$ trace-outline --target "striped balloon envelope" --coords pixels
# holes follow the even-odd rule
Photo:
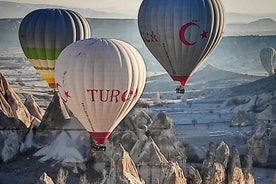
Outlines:
[[[55,78],[54,73],[56,60],[61,51],[69,44],[78,40],[89,38],[91,37],[91,32],[90,27],[86,19],[78,13],[71,10],[61,9],[38,9],[31,12],[25,16],[22,20],[20,24],[19,31],[19,37],[20,43],[24,53],[34,67],[48,84],[50,88],[55,88]]]
[[[179,81],[182,87],[185,85],[198,66],[212,53],[219,43],[222,37],[225,25],[224,14],[224,9],[221,0],[143,0],[138,13],[138,25],[141,36],[146,46],[168,73],[174,81]]]
[[[146,80],[146,68],[143,58],[135,48],[126,42],[114,39],[100,39],[92,38],[75,42],[66,47],[61,53],[57,59],[55,72],[58,92],[67,106],[86,129],[98,145],[104,144],[112,132],[121,121],[134,106],[139,99],[143,91]]]

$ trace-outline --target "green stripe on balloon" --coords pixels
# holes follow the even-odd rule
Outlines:
[[[46,48],[48,49],[42,48],[23,48],[23,50],[25,54],[28,59],[33,59],[50,60],[56,60],[59,55],[63,49],[58,49]]]
[[[34,67],[35,69],[40,70],[54,70],[54,68],[52,67]]]

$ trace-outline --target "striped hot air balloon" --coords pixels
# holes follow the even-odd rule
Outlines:
[[[92,38],[75,42],[66,47],[60,54],[56,63],[55,75],[56,75],[57,88],[63,100],[68,107],[79,120],[98,145],[104,144],[111,133],[120,122],[134,106],[141,95],[145,85],[146,77],[146,69],[143,59],[137,50],[128,43],[114,39],[98,39]]]
[[[76,12],[71,10],[61,9],[39,9],[31,12],[24,17],[20,25],[19,30],[19,37],[20,43],[24,53],[34,67],[46,81],[51,88],[55,88],[55,78],[54,73],[56,60],[61,51],[68,45],[73,42],[83,39],[90,38],[91,34],[90,27],[86,19]]]
[[[158,61],[166,70],[173,80],[179,81],[182,87],[185,85],[198,66],[214,51],[221,39],[224,29],[225,22],[224,19],[224,9],[221,0],[143,0],[139,10],[138,21],[139,30],[142,38],[145,44]]]

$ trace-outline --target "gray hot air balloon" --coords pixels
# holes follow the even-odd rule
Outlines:
[[[224,14],[224,9],[221,0],[144,0],[140,7],[138,17],[138,25],[141,36],[145,44],[158,61],[165,69],[174,81],[179,81],[182,89],[196,69],[214,50],[216,48],[222,37],[225,25]]]
[[[270,75],[274,74],[274,64],[276,56],[276,52],[274,48],[270,47],[268,48],[263,48],[260,52],[260,58],[261,62],[265,69],[269,74]]]

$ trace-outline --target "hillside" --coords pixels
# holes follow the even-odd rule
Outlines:
[[[276,24],[275,20],[271,18],[266,17],[264,18],[256,19],[248,23],[233,23],[227,24],[225,34],[227,36],[234,35],[232,36],[245,35],[275,35],[276,33]]]
[[[8,2],[0,1],[0,18],[21,18],[23,17],[30,12],[36,9],[43,8],[67,8],[69,7],[64,7],[60,6],[45,4],[34,4],[22,3]],[[92,10],[94,9],[87,7],[89,8],[84,9],[80,8],[69,8],[73,10],[74,10],[78,12],[85,17],[90,17],[97,18],[101,17],[102,18],[133,18],[137,16],[121,13],[112,12],[112,13],[105,11],[100,11]]]

